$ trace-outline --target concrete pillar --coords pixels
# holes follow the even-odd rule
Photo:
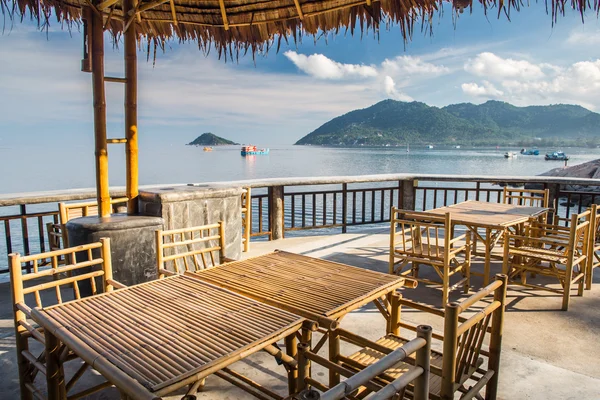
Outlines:
[[[70,246],[75,246],[95,242],[104,237],[110,238],[112,266],[114,279],[128,286],[156,279],[157,275],[155,238],[155,231],[164,227],[162,218],[142,216],[131,216],[124,214],[113,214],[107,217],[92,216],[73,219],[66,224]],[[81,281],[80,286],[82,295],[91,295],[91,288],[88,281]],[[86,253],[78,256],[78,262],[87,258]],[[80,271],[84,273],[89,271]]]
[[[416,191],[415,189],[418,184],[418,181],[410,179],[412,180],[405,180],[401,181],[402,192],[401,197],[401,208],[407,210],[414,210],[415,206],[415,201]]]
[[[284,239],[284,193],[283,186],[274,186],[268,188],[269,204],[269,216],[271,235],[272,240]]]

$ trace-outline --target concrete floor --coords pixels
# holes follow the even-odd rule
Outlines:
[[[585,292],[584,298],[572,296],[569,312],[560,311],[561,297],[550,292],[526,289],[514,286],[509,287],[501,362],[499,399],[600,399],[600,271],[596,271],[593,290]],[[272,242],[253,242],[248,256],[254,256],[280,249],[383,272],[387,272],[388,237],[387,229],[367,229],[356,233],[291,238]],[[0,287],[0,366],[3,378],[0,382],[0,399],[18,398],[18,379],[15,361],[14,337],[8,285],[3,283]],[[233,369],[283,395],[287,392],[285,368],[276,364],[272,357],[265,353],[260,353],[233,365]],[[342,327],[371,339],[376,339],[385,333],[384,320],[373,306],[369,305],[348,315],[342,322]],[[245,399],[251,396],[215,376],[207,378],[205,389],[197,395],[197,399]],[[421,285],[415,289],[402,289],[404,297],[439,307],[441,295],[438,289]],[[441,319],[432,319],[421,313],[403,311],[402,318],[414,323],[428,323],[438,330],[442,328]],[[87,398],[94,399],[115,399],[119,396],[115,389],[108,389]],[[312,372],[315,378],[326,382],[326,371],[315,367]],[[80,384],[85,385],[101,377],[89,374]],[[483,269],[481,259],[475,258],[473,268],[479,272]],[[481,279],[476,277],[472,281],[473,290],[481,286]],[[450,295],[452,300],[465,296],[459,290]],[[492,272],[500,272],[500,262],[492,265]],[[354,349],[344,347],[341,352],[348,354]],[[75,365],[67,370],[67,375],[75,370]],[[181,398],[180,394],[170,398]]]

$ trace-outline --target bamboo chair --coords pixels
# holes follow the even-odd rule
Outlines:
[[[538,190],[518,189],[503,187],[503,204],[509,204],[536,207],[540,207],[549,208],[549,189]]]
[[[444,334],[433,332],[431,337],[442,342],[443,352],[431,350],[429,399],[453,400],[456,392],[461,392],[461,399],[481,398],[480,393],[485,387],[485,400],[496,400],[500,367],[500,356],[506,294],[507,280],[506,275],[497,275],[495,281],[460,303],[455,302],[447,304],[444,310],[402,299],[401,305],[422,311],[444,319]],[[342,366],[350,369],[361,370],[381,360],[384,356],[406,344],[409,340],[400,335],[400,327],[417,332],[418,326],[402,321],[390,333],[374,342],[367,342],[354,334],[351,341],[356,345],[364,347],[348,357],[339,356]],[[405,364],[397,364],[380,375],[381,383],[386,384],[395,380],[416,363],[413,357],[409,357]],[[412,398],[414,388],[408,386],[408,397]],[[484,347],[487,338],[489,345]]]
[[[102,282],[102,287],[105,292],[109,292],[116,288],[123,288],[122,284],[113,280],[110,249],[110,239],[103,238],[98,242],[34,255],[22,256],[16,252],[9,255],[10,267],[11,290],[13,306],[18,368],[20,381],[21,399],[28,400],[34,397],[44,399],[45,395],[33,384],[38,372],[46,373],[45,362],[45,352],[35,356],[30,348],[30,338],[44,345],[44,332],[31,321],[31,308],[26,302],[26,297],[32,296],[37,307],[43,307],[42,298],[47,300],[50,295],[45,295],[46,290],[53,290],[55,299],[52,303],[59,304],[64,302],[61,291],[61,287],[72,286],[75,299],[81,298],[78,282],[89,281],[93,294],[98,294],[96,279],[100,278]],[[66,384],[67,393],[90,365],[83,364]],[[87,394],[96,392],[110,385],[105,382],[92,388],[87,389],[81,392]],[[66,277],[64,273],[90,268],[96,270]],[[23,275],[22,268],[25,263],[31,263],[33,267],[33,272]],[[51,266],[43,270],[39,268],[41,262],[47,259],[51,259]],[[65,260],[72,260],[71,264],[63,265],[58,264],[61,258]],[[64,350],[62,356],[67,359],[73,357],[68,351]],[[78,258],[86,260],[77,261]]]
[[[424,212],[401,210],[394,207],[392,210],[390,240],[389,273],[406,276],[424,283],[439,285],[440,282],[419,277],[419,265],[423,264],[431,266],[441,280],[442,290],[442,306],[448,302],[449,292],[462,284],[464,288],[464,293],[468,293],[470,282],[471,248],[471,237],[470,232],[454,237],[450,212],[443,217]],[[463,278],[453,285],[450,285],[450,277],[457,273],[461,273]]]
[[[585,274],[588,267],[590,222],[591,211],[588,210],[579,214],[573,214],[568,228],[561,226],[537,222],[528,228],[525,235],[519,235],[508,233],[504,246],[504,255],[503,272],[507,274],[511,283],[519,284],[527,287],[550,291],[563,295],[562,309],[566,311],[569,305],[571,285],[578,284],[578,296],[583,296]],[[527,273],[557,278],[563,289],[557,289],[527,283]],[[568,229],[568,237],[564,232]]]
[[[251,231],[251,220],[252,216],[251,201],[252,203],[251,194],[251,188],[247,187],[241,197],[242,217],[242,239],[243,249],[244,253],[249,251]]]
[[[159,278],[162,278],[166,275],[173,275],[186,272],[193,272],[213,267],[233,260],[225,256],[224,222],[214,224],[171,230],[156,230],[157,266]]]
[[[380,400],[392,398],[397,399],[403,399],[409,383],[413,386],[412,395],[413,400],[428,400],[430,374],[431,344],[432,327],[425,325],[421,325],[416,328],[418,336],[393,350],[386,349],[386,353],[378,360],[362,370],[344,367],[318,355],[318,351],[314,351],[310,349],[309,343],[302,342],[298,344],[298,386],[299,394],[291,397],[291,400],[305,400],[322,398],[330,400],[349,399],[356,399],[370,391],[377,392],[369,399]],[[348,379],[333,386],[329,387],[310,376],[310,369],[313,362],[331,370],[339,372]],[[393,368],[398,369],[399,362],[402,367],[402,371],[397,378],[386,384],[378,376]],[[340,329],[340,337],[350,343],[356,344],[360,342],[368,343],[372,342],[346,331]],[[321,395],[313,389],[304,389],[311,386],[325,392]],[[413,358],[413,366],[405,362],[409,357]]]
[[[49,244],[49,247],[51,251],[69,247],[68,241],[68,237],[66,229],[66,223],[72,219],[81,217],[98,215],[98,206],[97,201],[88,201],[90,202],[67,203],[62,202],[58,203],[59,213],[59,223],[47,223],[46,226]],[[113,206],[116,210],[116,206],[127,201],[128,199],[124,197],[111,199],[110,202]]]

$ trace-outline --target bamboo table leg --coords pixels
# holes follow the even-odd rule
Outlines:
[[[484,269],[483,286],[488,286],[490,278],[491,260],[491,253],[494,243],[492,237],[492,233],[490,228],[486,228],[485,245],[485,256]]]
[[[329,360],[332,362],[337,364],[339,362],[340,346],[340,338],[339,334],[337,330],[332,330],[328,332],[329,338],[328,344],[329,348]],[[330,370],[329,373],[329,387],[331,388],[335,386],[340,383],[340,375],[336,371]]]
[[[61,400],[66,399],[66,391],[63,370],[61,365],[60,356],[61,350],[59,340],[47,329],[44,334],[46,353],[46,375],[48,395],[48,400]]]
[[[294,332],[288,336],[284,339],[285,343],[286,350],[286,354],[292,357],[296,358],[297,354],[297,340]],[[291,395],[296,393],[297,385],[298,373],[298,369],[289,368],[288,373],[288,384],[289,394]]]
[[[401,296],[398,292],[394,292],[389,295],[390,307],[390,314],[388,327],[387,332],[398,336],[399,331],[400,309],[400,300]]]

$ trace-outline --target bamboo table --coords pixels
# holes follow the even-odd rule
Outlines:
[[[357,309],[370,302],[374,303],[387,321],[387,332],[398,333],[400,296],[395,290],[413,281],[400,277],[324,260],[277,250],[276,252],[240,261],[236,261],[188,274],[202,280],[317,322],[329,330],[329,346],[330,358],[333,362],[339,351],[339,338],[335,331],[338,321],[350,312]],[[294,337],[285,342],[288,355],[295,356],[296,342]],[[302,342],[311,342],[310,332],[303,330]],[[333,384],[340,379],[338,374],[330,370],[330,380]],[[322,342],[315,347],[321,347]],[[290,387],[291,393],[295,389]]]
[[[453,226],[460,225],[466,226],[474,235],[474,242],[475,246],[478,238],[484,245],[484,272],[483,274],[484,286],[489,285],[490,277],[491,252],[498,241],[509,228],[517,228],[530,221],[541,216],[549,211],[549,208],[524,206],[508,204],[492,203],[470,200],[464,202],[431,210],[427,212],[442,216],[449,212],[451,213]],[[478,229],[485,229],[485,235],[481,236]]]
[[[68,348],[101,374],[124,394],[134,399],[155,399],[190,384],[190,395],[200,386],[203,379],[210,374],[232,373],[227,366],[260,350],[265,350],[272,354],[279,352],[272,344],[295,333],[303,326],[304,318],[192,278],[178,275],[51,307],[33,310],[33,317],[45,330],[48,395],[49,400],[66,398],[62,365]]]

